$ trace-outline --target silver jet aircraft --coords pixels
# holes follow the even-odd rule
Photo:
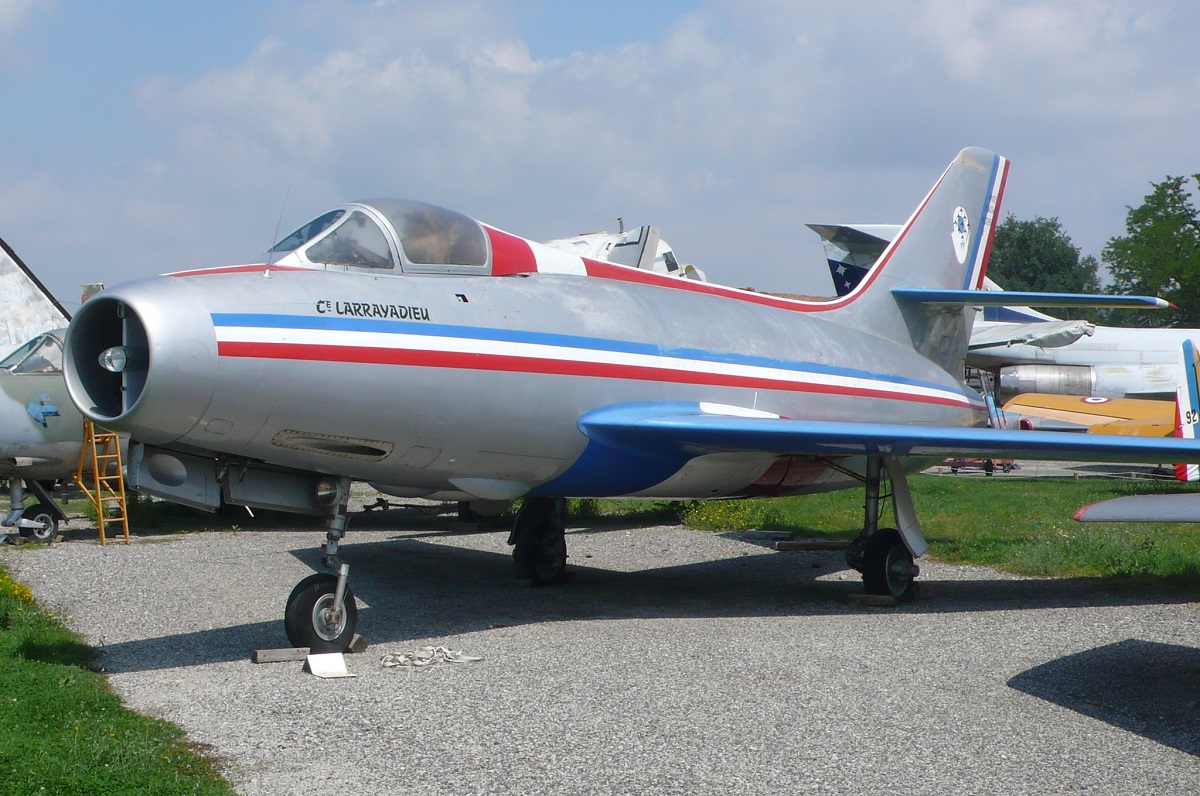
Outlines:
[[[820,303],[757,293],[582,257],[521,238],[451,211],[413,201],[375,200],[351,203],[315,218],[273,247],[273,262],[165,275],[112,287],[85,303],[67,330],[66,371],[70,394],[84,413],[103,426],[130,433],[129,480],[138,490],[214,510],[222,501],[322,515],[328,524],[322,571],[301,581],[287,600],[284,619],[290,641],[317,651],[345,650],[356,627],[357,612],[339,550],[346,528],[349,484],[359,479],[393,495],[455,500],[523,500],[510,537],[519,574],[540,583],[559,580],[567,563],[562,508],[566,497],[723,498],[802,494],[866,486],[864,529],[847,556],[870,592],[906,596],[918,571],[913,559],[926,552],[905,475],[952,454],[1131,460],[1200,459],[1196,440],[991,431],[984,400],[960,380],[976,302],[990,300],[979,290],[1008,167],[1007,159],[979,148],[960,152],[884,252],[871,275],[847,296]],[[883,485],[889,479],[894,523],[881,520]]]

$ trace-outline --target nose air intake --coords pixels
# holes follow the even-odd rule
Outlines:
[[[134,408],[144,391],[149,367],[149,348],[145,325],[132,307],[119,299],[96,297],[85,304],[75,318],[69,338],[67,358],[67,381],[72,397],[84,412],[96,422],[119,420]]]
[[[217,347],[210,312],[198,292],[170,277],[158,277],[119,286],[94,296],[81,307],[66,334],[64,368],[68,392],[82,413],[104,428],[129,434],[143,443],[164,444],[177,440],[196,428],[213,398],[217,368]]]

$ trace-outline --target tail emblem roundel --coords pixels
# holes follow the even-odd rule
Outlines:
[[[955,209],[953,221],[953,228],[951,236],[959,264],[965,263],[969,241],[969,222],[967,214],[963,207],[959,206]]]

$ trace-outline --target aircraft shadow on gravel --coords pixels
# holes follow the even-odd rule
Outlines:
[[[1056,659],[1028,670],[1010,680],[1007,685],[1017,690],[1195,756],[1200,756],[1200,655],[1200,649],[1135,639],[1130,639]]]
[[[1188,601],[1188,596],[1115,589],[1098,579],[978,580],[923,580],[918,597],[895,608],[859,607],[849,600],[863,590],[857,574],[847,569],[841,552],[771,552],[732,533],[725,537],[730,545],[744,545],[746,554],[681,565],[623,571],[590,566],[583,544],[571,559],[572,581],[559,586],[538,589],[514,577],[511,556],[425,540],[453,535],[421,531],[345,545],[343,558],[353,567],[360,603],[360,631],[374,647],[506,627],[562,621],[662,618],[780,617],[865,614],[873,617],[881,612],[942,613],[1114,605],[1170,604]],[[248,659],[254,650],[289,646],[279,622],[265,621],[105,645],[101,663],[106,672],[132,672]],[[300,544],[290,554],[317,571],[320,551]],[[653,552],[654,537],[630,537],[645,550]],[[584,528],[568,532],[568,538],[609,531]],[[263,596],[284,604],[286,593]],[[844,572],[847,579],[819,579]]]

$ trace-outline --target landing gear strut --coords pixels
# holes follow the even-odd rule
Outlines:
[[[866,593],[891,596],[900,599],[910,598],[915,590],[914,580],[920,573],[904,535],[895,528],[879,528],[880,487],[885,467],[880,455],[869,455],[865,474],[866,492],[864,526],[862,533],[854,540],[847,552],[847,563],[862,574]],[[906,527],[924,545],[912,508],[903,474],[897,467],[893,476],[894,500],[898,525],[907,520]]]
[[[349,565],[339,560],[338,549],[348,523],[349,479],[340,479],[328,491],[318,492],[318,502],[330,509],[326,540],[323,546],[322,564],[337,571],[313,574],[300,581],[287,600],[284,617],[285,630],[290,643],[295,647],[308,647],[312,653],[346,652],[353,639],[357,624],[357,609],[353,593],[348,584]]]
[[[25,480],[17,476],[10,478],[10,511],[1,524],[5,527],[16,527],[21,536],[49,544],[57,534],[59,522],[66,520],[66,515],[40,483],[34,480]],[[26,508],[24,504],[26,487],[36,495],[40,502]]]
[[[507,543],[514,546],[513,555],[517,577],[531,580],[534,586],[548,585],[563,581],[566,571],[565,513],[566,499],[535,497],[525,499],[516,519]]]

